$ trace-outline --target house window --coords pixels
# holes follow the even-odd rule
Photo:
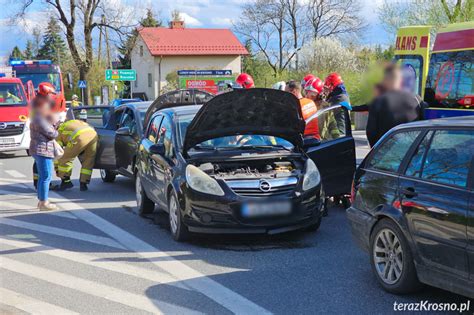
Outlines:
[[[143,57],[143,48],[142,44],[139,48],[139,51],[140,57]]]
[[[148,73],[148,87],[151,88],[152,86],[152,74],[150,73]]]

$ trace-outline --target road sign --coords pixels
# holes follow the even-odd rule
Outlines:
[[[80,89],[84,89],[87,88],[87,81],[85,80],[79,80],[78,82],[78,86]]]
[[[177,72],[178,76],[191,76],[198,75],[205,76],[224,75],[232,75],[232,70],[178,70]]]
[[[105,71],[105,79],[108,81],[136,81],[136,70],[132,69],[108,69],[106,70]]]

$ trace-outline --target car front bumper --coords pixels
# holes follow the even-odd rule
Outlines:
[[[320,220],[324,197],[320,187],[316,188],[300,194],[294,193],[288,197],[268,198],[264,201],[259,198],[253,198],[245,197],[234,194],[228,194],[222,197],[212,196],[196,192],[190,189],[185,189],[182,207],[185,209],[183,219],[190,232],[221,234],[276,234],[305,228],[314,224]],[[278,217],[273,217],[247,218],[243,217],[241,209],[244,203],[253,202],[257,201],[260,202],[271,202],[280,201],[291,202],[292,211],[289,215]]]
[[[22,133],[22,134],[11,136],[4,136],[0,137],[0,152],[9,152],[14,151],[25,150],[29,149],[30,143],[30,132],[27,130]]]
[[[372,228],[376,222],[376,218],[367,213],[353,207],[351,207],[346,210],[348,220],[350,224],[353,237],[355,241],[360,247],[366,251],[369,251],[370,236]]]

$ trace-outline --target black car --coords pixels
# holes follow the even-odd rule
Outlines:
[[[406,124],[393,129],[381,139],[361,164],[356,172],[353,185],[353,205],[346,211],[357,243],[369,252],[373,271],[383,288],[392,293],[407,293],[418,289],[421,283],[427,284],[474,298],[474,117],[443,119]]]
[[[151,115],[153,110],[148,111],[149,108],[154,108],[173,105],[171,104],[201,104],[205,101],[210,99],[214,96],[207,92],[194,89],[182,89],[169,92],[162,95],[152,102],[148,101],[143,102],[139,100],[135,102],[128,100],[120,105],[115,104],[111,106],[83,106],[71,108],[68,113],[70,119],[76,118],[85,120],[95,128],[99,137],[99,143],[96,158],[95,168],[100,170],[101,177],[104,182],[113,182],[118,174],[131,178],[135,178],[135,164],[138,145],[143,135],[143,131],[144,121],[147,119],[146,114]]]
[[[324,202],[320,173],[312,159],[308,157],[307,151],[317,157],[317,148],[321,149],[321,155],[334,151],[334,156],[318,157],[323,165],[329,165],[331,159],[338,161],[340,155],[354,156],[354,142],[351,136],[332,133],[334,139],[324,139],[305,145],[302,137],[305,125],[298,100],[290,93],[268,89],[254,89],[229,92],[215,97],[202,106],[177,106],[160,109],[150,109],[153,113],[150,117],[144,137],[140,144],[137,162],[138,175],[136,181],[137,201],[140,213],[151,213],[157,205],[169,213],[170,229],[175,240],[184,240],[189,232],[214,233],[278,233],[305,228],[318,229]],[[333,175],[342,173],[339,166],[332,164],[328,184],[337,178]],[[327,111],[320,118],[324,120]]]
[[[135,103],[127,103],[116,107],[112,106],[83,106],[71,108],[68,114],[74,116],[69,118],[85,119],[97,131],[99,138],[99,143],[96,158],[95,168],[100,170],[101,177],[104,182],[113,182],[118,174],[130,177],[134,176],[136,154],[139,142],[143,135],[143,122],[147,110],[153,102],[139,102]]]

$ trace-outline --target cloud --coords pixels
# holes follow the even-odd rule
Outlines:
[[[192,26],[199,26],[203,25],[199,20],[186,13],[182,12],[180,14],[182,19],[184,19],[185,25]]]
[[[233,20],[231,18],[217,17],[211,19],[211,23],[216,25],[223,26],[232,26],[233,22],[232,24]]]

